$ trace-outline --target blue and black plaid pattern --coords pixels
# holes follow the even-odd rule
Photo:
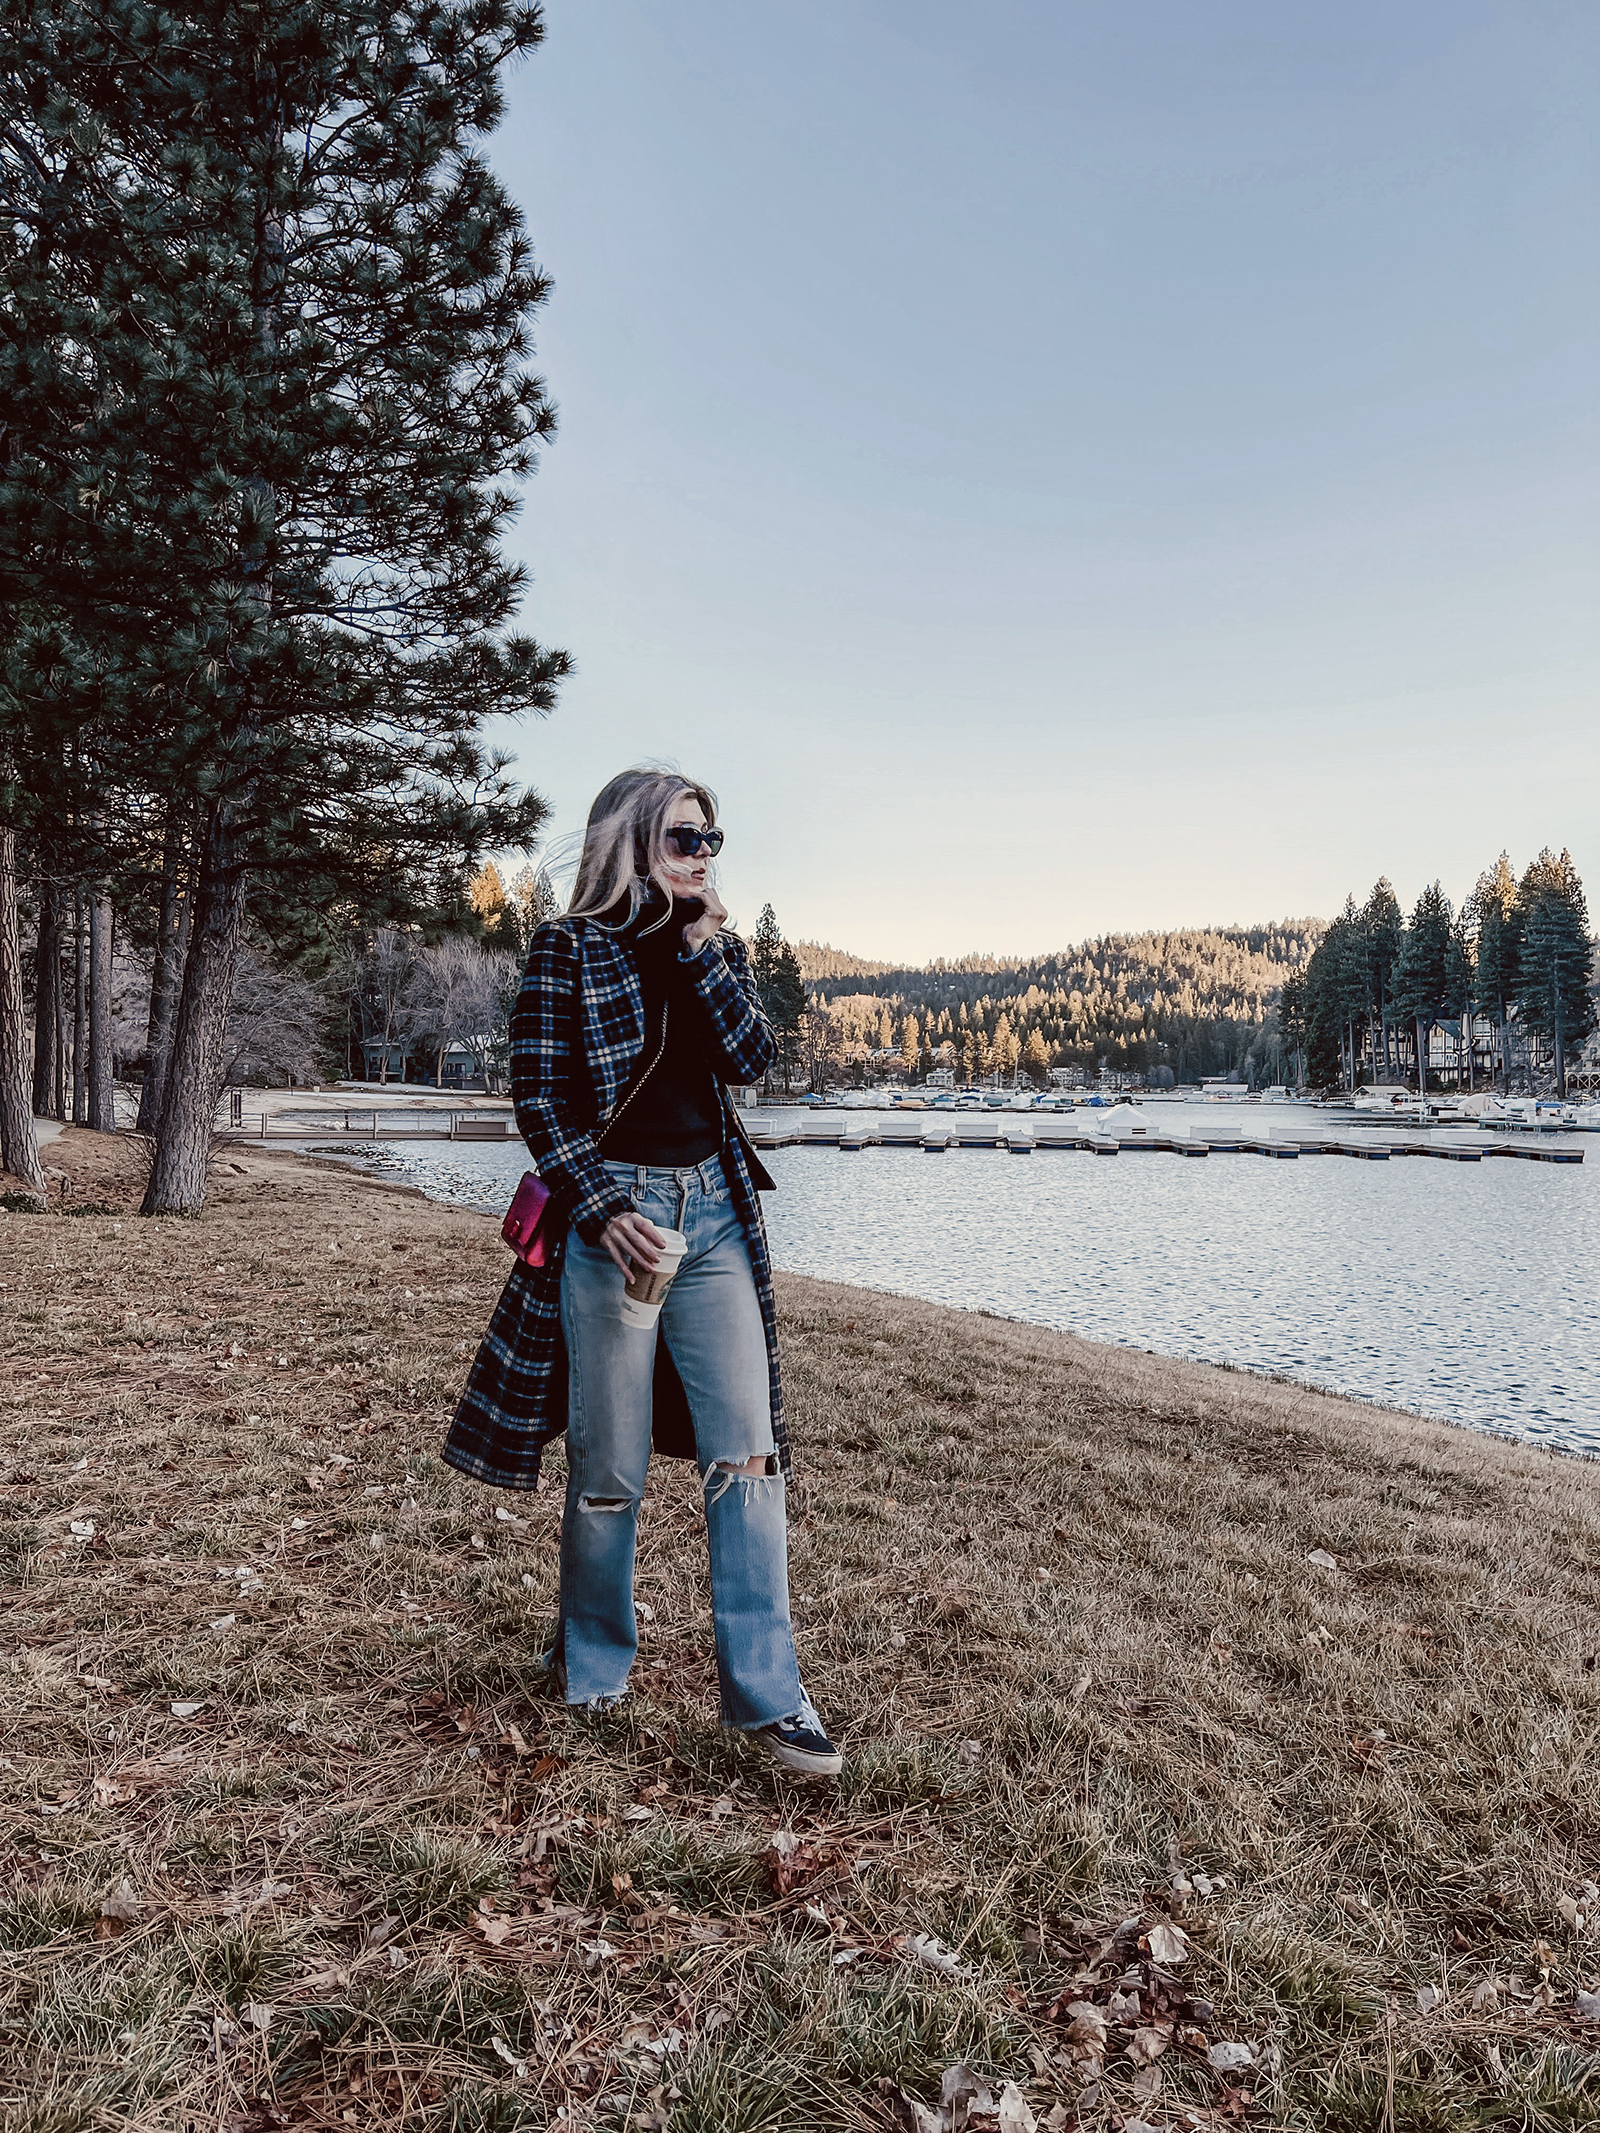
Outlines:
[[[645,1043],[642,993],[631,949],[591,920],[563,918],[536,931],[511,1022],[511,1090],[519,1126],[560,1218],[593,1245],[612,1216],[632,1210],[633,1201],[606,1169],[595,1142],[635,1072]],[[566,1428],[567,1361],[558,1312],[562,1252],[558,1244],[542,1269],[515,1263],[472,1367],[443,1449],[446,1463],[486,1484],[526,1491],[536,1490],[544,1448]],[[719,1083],[748,1085],[761,1078],[774,1056],[774,1036],[759,1004],[746,946],[737,936],[723,931],[686,962],[707,1015]],[[783,1419],[775,1308],[764,1223],[744,1141],[724,1085],[724,1167],[745,1230],[767,1337],[774,1441],[785,1473],[791,1459]]]

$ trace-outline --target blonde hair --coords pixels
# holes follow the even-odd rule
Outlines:
[[[634,918],[652,881],[666,899],[663,923],[670,917],[673,887],[664,870],[665,831],[675,806],[686,797],[699,803],[709,826],[716,822],[716,798],[708,787],[671,770],[637,766],[612,778],[597,796],[589,811],[578,869],[566,916],[599,916],[611,910],[626,895],[628,902],[627,924]]]

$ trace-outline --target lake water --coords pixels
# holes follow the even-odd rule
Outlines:
[[[1105,1160],[1086,1153],[951,1150],[934,1159],[916,1150],[786,1147],[763,1157],[780,1188],[765,1201],[774,1260],[780,1268],[1012,1317],[1123,1345],[1284,1375],[1378,1403],[1576,1449],[1600,1451],[1600,1137],[1588,1137],[1581,1167],[1498,1160],[1469,1165],[1407,1159],[1372,1164],[1316,1155],[1288,1163],[1215,1152],[1203,1162],[1151,1152]],[[342,1154],[442,1199],[500,1213],[528,1160],[520,1146],[373,1143]],[[1154,1105],[1147,1114],[1157,1132],[1178,1110]]]

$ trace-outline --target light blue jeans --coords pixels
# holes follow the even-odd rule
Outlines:
[[[693,1424],[708,1536],[715,1636],[724,1722],[741,1729],[755,1729],[808,1709],[799,1680],[788,1597],[785,1484],[774,1453],[765,1331],[742,1223],[732,1202],[719,1158],[682,1171],[608,1162],[647,1220],[685,1232],[688,1249],[663,1304],[658,1327],[637,1330],[620,1319],[624,1277],[605,1251],[568,1235],[559,1302],[569,1362],[568,1481],[561,1540],[559,1641],[569,1704],[582,1705],[622,1693],[637,1649],[633,1588],[637,1517],[651,1449],[652,1381],[658,1330],[684,1383]],[[764,1453],[769,1471],[751,1476],[727,1470]]]

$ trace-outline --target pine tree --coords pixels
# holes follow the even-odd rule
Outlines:
[[[1297,1088],[1305,1088],[1307,1030],[1307,981],[1304,973],[1292,973],[1284,982],[1280,990],[1278,1002],[1278,1018],[1284,1044],[1295,1064],[1294,1069]]]
[[[915,1078],[921,1055],[921,1038],[917,1017],[911,1013],[905,1019],[901,1035],[901,1063],[908,1080]]]
[[[1517,891],[1523,926],[1516,995],[1524,1024],[1551,1044],[1557,1095],[1565,1098],[1567,1050],[1594,1027],[1594,1004],[1590,989],[1594,960],[1585,893],[1568,851],[1556,856],[1546,847],[1527,869]]]
[[[798,959],[792,947],[786,942],[781,945],[769,992],[768,1014],[777,1039],[786,1088],[798,1048],[807,1002],[806,990]]]
[[[523,933],[520,915],[495,864],[487,860],[468,884],[468,904],[481,930],[483,944],[488,950],[519,954],[523,952]]]
[[[1450,953],[1454,913],[1437,880],[1420,896],[1405,934],[1395,976],[1395,1004],[1415,1025],[1419,1096],[1425,1093],[1428,1049],[1432,1030],[1450,1010]]]
[[[75,171],[70,189],[41,178],[28,205],[52,228],[51,256],[7,289],[11,332],[0,351],[8,459],[0,470],[0,567],[9,596],[56,655],[49,688],[93,718],[95,799],[127,790],[186,797],[194,807],[194,887],[147,1212],[199,1207],[233,980],[251,902],[296,890],[307,909],[354,880],[392,902],[447,879],[484,844],[526,845],[543,812],[480,737],[487,716],[548,708],[566,661],[509,632],[522,578],[500,546],[536,442],[554,426],[544,388],[525,368],[528,316],[545,295],[516,211],[477,150],[501,113],[500,70],[542,38],[539,9],[498,0],[240,8],[231,0],[198,0],[179,16],[130,0],[56,0],[47,13],[0,0],[11,56],[7,117]],[[14,733],[37,730],[38,655],[7,710]]]
[[[1457,1045],[1458,1063],[1457,1086],[1461,1080],[1461,1062],[1464,1054],[1468,1086],[1472,1084],[1472,1049],[1471,1026],[1475,989],[1475,975],[1471,937],[1465,915],[1457,918],[1451,929],[1447,955],[1446,984],[1446,1010],[1457,1021],[1459,1030]]]
[[[1393,976],[1403,940],[1403,914],[1391,885],[1385,876],[1374,885],[1362,913],[1370,988],[1374,1055],[1382,1049],[1382,1079],[1390,1077],[1390,1013],[1393,1002]]]
[[[542,864],[536,868],[525,864],[513,878],[509,893],[518,928],[517,949],[524,957],[528,953],[534,930],[559,915],[560,903],[547,867]]]
[[[1495,1023],[1504,1086],[1510,1083],[1510,1012],[1517,993],[1524,917],[1518,903],[1517,883],[1506,852],[1502,852],[1493,868],[1480,875],[1467,907],[1468,922],[1474,936],[1475,962],[1475,1006]]]
[[[773,907],[768,903],[763,906],[750,946],[752,969],[758,992],[764,1003],[776,971],[783,944],[782,937]]]

